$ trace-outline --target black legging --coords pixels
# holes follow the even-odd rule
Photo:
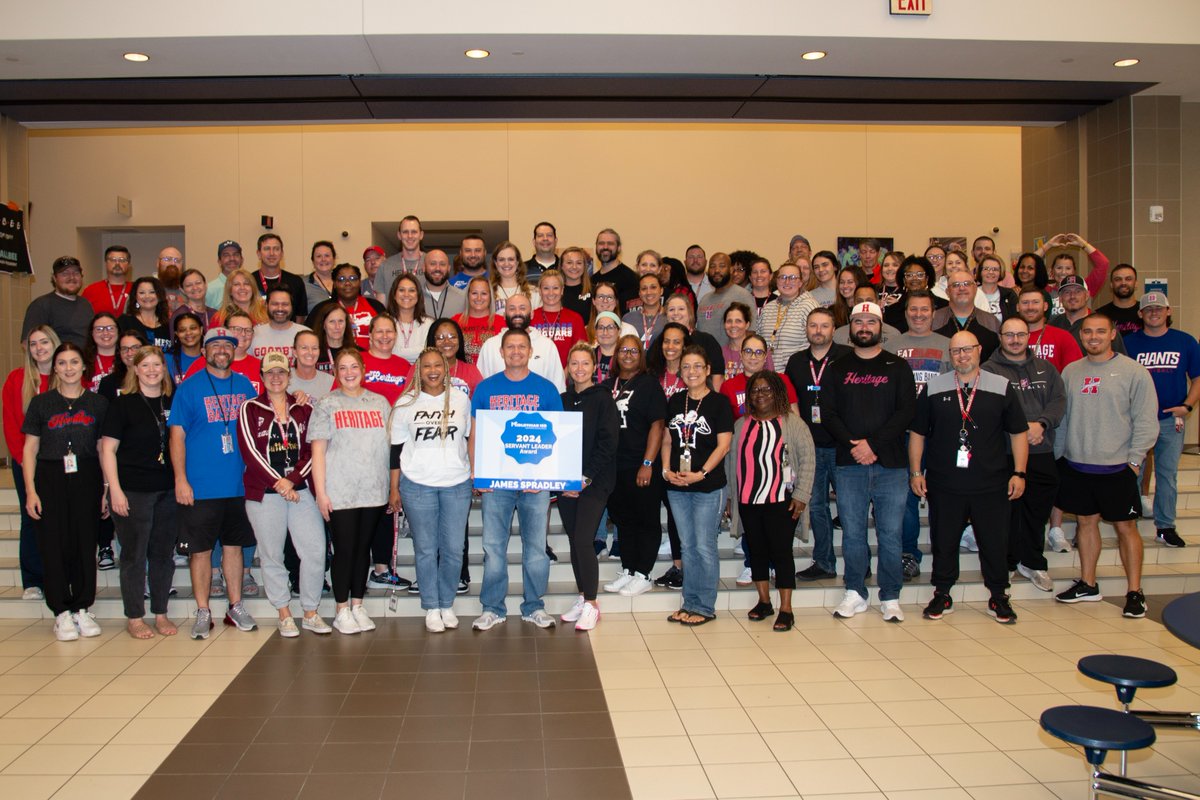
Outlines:
[[[557,505],[564,528],[569,538],[571,561],[577,586],[586,601],[596,600],[598,585],[598,562],[593,543],[595,534],[609,498],[609,492],[597,491],[593,485],[582,491],[578,498],[559,495]]]
[[[670,504],[665,501],[665,491],[662,504],[666,506],[668,527],[668,534],[671,552],[672,561],[681,561],[682,557],[681,542],[679,537],[678,530]],[[661,512],[656,509],[654,513],[655,520],[659,520]]]
[[[769,580],[770,566],[774,565],[776,572],[776,589],[795,589],[796,585],[793,540],[796,522],[792,518],[789,508],[789,500],[775,503],[755,504],[738,503],[738,511],[743,533],[748,541],[752,580],[756,582]]]
[[[62,459],[37,460],[34,481],[42,507],[42,519],[37,526],[38,544],[44,567],[44,595],[46,604],[56,616],[66,611],[77,612],[90,608],[95,602],[97,576],[95,557],[102,490],[102,477],[97,458],[77,458],[78,471],[70,474],[65,473]]]
[[[650,485],[638,488],[636,481],[638,468],[618,471],[615,487],[608,501],[608,511],[617,527],[621,550],[622,568],[630,572],[649,576],[656,560],[662,536],[661,523],[661,508],[664,497],[662,475],[652,473]]]
[[[331,580],[334,597],[337,603],[346,603],[350,597],[357,599],[365,598],[370,545],[384,511],[384,506],[335,510],[330,515],[330,528],[333,550]]]

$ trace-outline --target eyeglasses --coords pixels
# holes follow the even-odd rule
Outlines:
[[[949,348],[949,353],[953,358],[961,355],[967,355],[976,349],[981,347],[981,345],[974,345],[972,346],[953,347]]]
[[[635,347],[623,347],[619,348],[618,352],[623,355],[635,355],[639,354],[639,349]]]
[[[773,390],[768,386],[764,385],[760,385],[749,391],[749,394],[753,395],[757,395],[772,394]]]
[[[166,256],[168,257],[160,257],[159,261],[163,263],[174,264],[178,265],[182,263],[182,258],[176,257]]]
[[[335,278],[336,282],[341,283],[345,283],[358,282],[361,280],[360,276],[354,275],[342,275]]]
[[[796,275],[778,275],[776,278],[777,283],[787,283],[796,282],[800,280],[800,276]]]
[[[912,271],[904,272],[902,276],[906,279],[915,278],[921,278],[923,279],[927,277],[925,272],[923,270],[919,271]]]
[[[932,254],[925,257],[931,262],[937,262],[944,261],[946,255],[932,255]]]
[[[101,325],[93,327],[93,332],[110,333],[115,332],[117,329],[115,325]]]
[[[248,336],[253,334],[253,329],[246,327],[239,327],[227,326],[227,330],[231,331],[239,335],[244,335]]]
[[[114,263],[126,264],[129,263],[129,259],[125,257],[118,257],[110,256],[106,258],[106,261]]]
[[[126,346],[122,346],[118,349],[122,354],[133,353],[139,350],[143,345],[139,343],[134,345]]]
[[[435,335],[435,341],[448,341],[453,340],[457,341],[458,337],[457,333],[451,332],[443,333]]]
[[[957,288],[961,289],[971,287],[976,287],[976,284],[972,281],[958,281],[948,284],[952,288]]]
[[[697,372],[702,371],[708,367],[704,364],[683,364],[680,368],[682,372]]]
[[[613,332],[618,330],[618,326],[613,325],[609,324],[610,325],[598,325],[594,327],[597,332]]]
[[[764,357],[767,351],[761,348],[751,348],[747,347],[742,349],[742,354],[745,356]]]
[[[597,302],[603,301],[608,302],[616,302],[616,296],[600,295],[598,294],[594,296],[594,301]]]
[[[1029,337],[1029,332],[1018,331],[1016,332],[1003,332],[1000,334],[1002,338],[1009,339],[1023,339]]]

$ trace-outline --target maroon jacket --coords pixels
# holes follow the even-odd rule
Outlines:
[[[245,467],[244,480],[245,496],[248,501],[260,502],[265,494],[274,490],[275,483],[281,478],[287,478],[298,490],[309,488],[312,452],[307,436],[312,407],[296,403],[293,395],[288,394],[288,409],[289,419],[286,429],[288,437],[295,436],[300,444],[298,462],[288,475],[280,475],[272,468],[267,452],[271,430],[275,425],[275,412],[265,390],[259,396],[244,403],[239,412],[238,441]]]

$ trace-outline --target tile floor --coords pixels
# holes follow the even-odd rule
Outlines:
[[[685,800],[691,798],[985,799],[1084,798],[1085,773],[1080,753],[1039,731],[1036,719],[1044,708],[1066,702],[1116,706],[1112,691],[1079,675],[1073,665],[1083,655],[1107,651],[1150,657],[1176,667],[1180,686],[1139,692],[1139,704],[1159,708],[1200,709],[1200,652],[1182,644],[1152,620],[1124,620],[1118,608],[1104,602],[1067,607],[1039,600],[1018,604],[1019,625],[1000,627],[976,605],[964,604],[939,623],[924,621],[913,606],[904,625],[885,625],[875,609],[850,621],[838,621],[821,609],[797,611],[797,630],[784,635],[730,614],[696,630],[667,623],[663,614],[608,615],[589,639],[632,798],[639,800]],[[65,644],[54,642],[47,623],[0,622],[0,796],[18,798],[130,798],[170,758],[178,743],[201,744],[214,722],[196,722],[212,711],[227,715],[254,696],[255,668],[234,679],[257,652],[268,661],[292,642],[272,641],[273,630],[247,634],[221,629],[206,643],[160,638],[148,644],[129,640],[115,621],[99,639]],[[1131,756],[1131,774],[1200,792],[1200,733],[1161,732],[1156,747]],[[386,782],[359,775],[313,774],[277,797],[348,790],[355,799],[386,796]],[[438,637],[447,651],[529,646],[529,638],[461,631]],[[302,756],[296,742],[255,754],[266,762]],[[565,748],[547,764],[575,765],[584,748]],[[464,796],[458,779],[443,792],[424,791],[425,800]],[[483,754],[501,767],[522,756],[514,751]],[[293,739],[307,723],[277,723]],[[198,793],[214,797],[220,788],[196,780]],[[231,782],[223,787],[230,796],[255,787]],[[309,653],[334,643],[300,641]],[[214,772],[224,756],[213,744]],[[560,629],[550,642],[575,635]],[[359,664],[356,680],[370,677]]]

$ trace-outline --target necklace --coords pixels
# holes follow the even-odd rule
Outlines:
[[[156,412],[149,400],[140,390],[136,393],[141,397],[147,408],[150,412],[156,424],[158,430],[160,447],[157,462],[161,465],[165,464],[166,438],[166,427],[164,423],[165,409],[161,395],[156,398],[158,402],[158,409]]]

